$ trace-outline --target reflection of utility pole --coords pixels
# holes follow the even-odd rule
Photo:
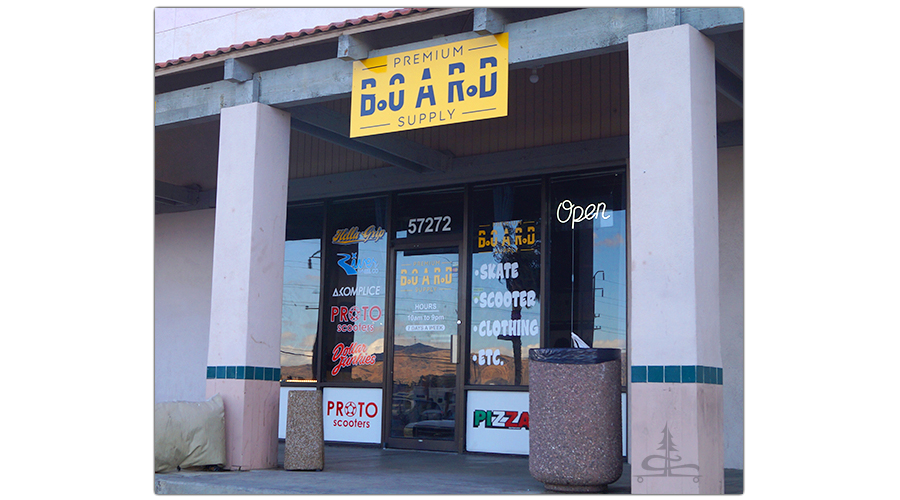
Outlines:
[[[314,258],[318,258],[319,258],[321,263],[321,250],[318,250],[309,256],[308,261],[308,268],[312,270],[312,259]],[[320,254],[319,255],[320,256],[316,257],[316,254]]]
[[[512,342],[512,346],[514,366],[514,385],[521,385],[522,373],[521,337],[517,336],[501,336],[496,337],[500,340],[509,340]]]
[[[592,280],[592,284],[594,292],[594,298],[596,298],[596,290],[600,289],[601,293],[601,297],[603,297],[603,288],[597,288],[596,285],[596,280],[597,274],[601,274],[601,278],[604,282],[605,280],[605,272],[602,270],[597,270],[593,275]]]
[[[604,297],[604,290],[601,286],[599,289],[596,285],[597,281],[597,275],[601,273],[601,279],[605,282],[605,272],[602,270],[598,270],[593,274],[592,279],[592,299],[593,315],[592,324],[593,330],[598,330],[603,328],[601,326],[597,326],[593,323],[593,319],[599,318],[599,314],[596,311],[596,291],[600,289],[600,298]]]
[[[497,340],[510,340],[512,343],[512,348],[514,360],[514,385],[521,385],[522,371],[521,336],[503,335],[499,335]],[[512,310],[511,317],[512,320],[521,319],[521,305]]]

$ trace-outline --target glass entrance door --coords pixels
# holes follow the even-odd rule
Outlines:
[[[459,352],[459,247],[400,249],[395,251],[391,383],[391,419],[388,444],[394,447],[454,451],[460,434],[456,416],[460,413],[458,380]]]

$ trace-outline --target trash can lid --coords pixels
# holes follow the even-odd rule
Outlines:
[[[613,348],[534,348],[529,350],[529,360],[534,361],[564,364],[596,364],[621,359],[621,350]]]

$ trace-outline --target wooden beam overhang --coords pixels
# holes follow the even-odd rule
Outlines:
[[[199,186],[179,186],[157,180],[155,182],[155,197],[156,213],[162,213],[178,211],[193,210],[213,207],[215,200],[215,190],[201,191]]]
[[[565,144],[457,158],[452,159],[450,166],[446,171],[414,176],[409,175],[409,170],[403,167],[388,167],[371,170],[327,175],[289,180],[288,188],[288,202],[296,202],[318,200],[337,197],[375,194],[407,189],[430,188],[473,182],[482,182],[514,177],[550,174],[559,171],[573,171],[591,169],[606,165],[624,165],[628,156],[628,135],[604,139],[597,139]],[[743,121],[717,124],[717,147],[722,148],[743,145]],[[201,192],[199,202],[192,205],[179,205],[156,202],[156,213],[166,213],[215,207],[215,189]]]
[[[424,176],[411,176],[402,168],[386,168],[290,180],[288,187],[288,201],[292,202],[325,198],[353,196],[422,188],[433,188],[472,182],[484,182],[512,177],[519,178],[550,173],[564,168],[568,171],[591,168],[603,165],[625,164],[628,153],[628,136],[620,136],[615,138],[591,140],[573,143],[458,158],[453,159],[451,167],[447,172],[437,172]]]
[[[715,78],[717,91],[739,106],[743,107],[743,83],[741,79],[729,70],[722,64],[717,61],[715,64]]]
[[[354,140],[332,131],[292,117],[290,123],[292,129],[351,150],[363,154],[376,158],[403,169],[417,173],[422,173],[429,170],[422,165],[412,162],[391,154],[381,149]]]
[[[292,128],[338,145],[348,149],[380,159],[388,163],[419,173],[431,171],[448,171],[452,157],[395,134],[389,134],[351,139],[349,135],[349,125],[347,116],[331,110],[321,105],[311,105],[292,110]]]
[[[288,201],[293,202],[326,198],[383,193],[400,190],[437,187],[549,174],[564,171],[568,172],[591,169],[608,165],[624,165],[629,155],[629,136],[622,136],[464,157],[454,158],[448,171],[433,173],[427,176],[411,176],[402,168],[385,168],[289,180]],[[743,145],[743,121],[717,124],[717,147],[722,148]]]
[[[157,180],[155,183],[155,202],[160,203],[177,206],[187,206],[196,205],[199,200],[199,189],[193,189],[186,187],[178,186],[170,184]]]

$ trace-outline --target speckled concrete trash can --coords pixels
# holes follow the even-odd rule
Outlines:
[[[619,349],[578,348],[549,348],[545,349],[529,349],[529,399],[530,437],[529,469],[532,476],[543,483],[548,490],[563,492],[602,492],[622,475],[621,395],[620,390],[621,370]]]
[[[322,402],[322,393],[318,390],[296,390],[288,392],[288,404],[285,437],[285,447],[284,470],[314,470],[321,471],[324,467],[324,444]]]

